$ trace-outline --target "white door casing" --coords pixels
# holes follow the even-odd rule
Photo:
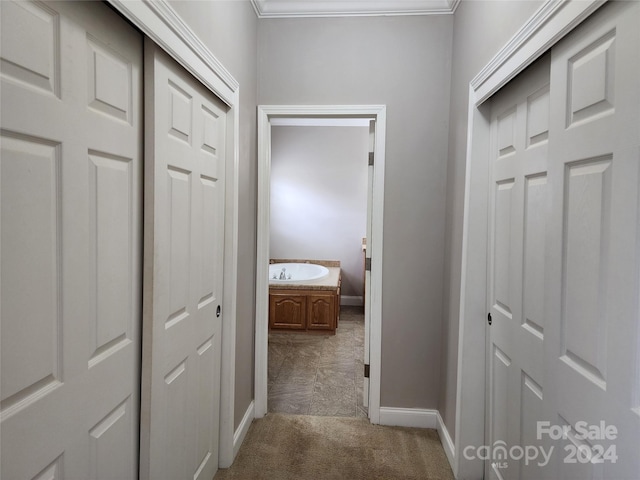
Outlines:
[[[140,337],[142,148],[142,37],[108,7],[92,2],[70,3],[2,2],[0,6],[2,23],[1,228],[1,356],[1,478],[136,478],[138,467]]]
[[[376,166],[373,179],[372,223],[372,233],[367,245],[367,254],[371,256],[371,265],[370,320],[369,343],[370,359],[369,400],[368,412],[370,421],[375,424],[380,423],[380,401],[382,285],[384,179],[386,128],[386,106],[382,105],[266,105],[258,107],[258,218],[257,241],[255,350],[255,415],[257,419],[267,414],[268,314],[269,215],[271,148],[270,118],[275,117],[298,118],[313,117],[330,118],[370,118],[375,120],[375,140]]]
[[[375,158],[375,120],[371,120],[369,124],[369,155],[368,172],[367,205],[366,238],[365,261],[371,262],[370,246],[372,241],[372,226],[373,186]],[[363,361],[364,365],[370,365],[370,342],[371,320],[371,271],[365,267],[364,302],[364,356]],[[369,376],[363,376],[363,384],[362,403],[364,407],[369,407],[369,391],[370,381]]]
[[[144,324],[143,341],[141,438],[141,479],[179,478],[211,479],[217,470],[220,411],[221,317],[224,254],[226,106],[150,40],[145,43],[146,104],[145,225],[145,256],[148,262],[145,274]]]
[[[637,296],[640,289],[639,216],[640,153],[640,73],[637,64],[640,54],[640,4],[617,3],[606,6],[551,49],[550,87],[546,89],[544,76],[528,71],[492,99],[492,152],[504,152],[493,164],[489,262],[490,308],[493,318],[487,355],[488,381],[488,443],[493,447],[533,446],[553,453],[547,465],[494,455],[486,466],[489,478],[636,478],[640,468],[636,445],[640,444],[640,428],[638,363],[640,356],[640,309]],[[566,429],[558,439],[552,429]],[[583,435],[590,428],[591,438]]]

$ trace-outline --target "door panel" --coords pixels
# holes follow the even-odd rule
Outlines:
[[[544,309],[547,184],[547,160],[549,129],[549,76],[550,60],[547,54],[492,98],[492,197],[489,304],[492,321],[489,338],[490,357],[488,375],[489,390],[487,443],[492,449],[492,457],[486,466],[486,478],[510,479],[540,476],[531,464],[510,459],[506,452],[513,446],[536,440],[536,412],[540,411],[543,397],[543,369]]]
[[[221,345],[221,315],[217,312],[222,302],[222,286],[224,241],[224,186],[226,106],[149,40],[146,45],[147,102],[146,109],[148,117],[146,174],[148,178],[146,248],[153,267],[148,270],[145,315],[142,406],[149,414],[141,419],[141,477],[147,479],[212,478],[218,467],[218,452]]]
[[[2,107],[0,180],[1,184],[1,436],[2,478],[136,478],[138,449],[141,263],[142,37],[109,8],[94,2],[45,3],[0,1],[2,28],[1,73]]]

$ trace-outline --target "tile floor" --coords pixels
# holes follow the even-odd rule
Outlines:
[[[342,306],[337,335],[332,335],[274,332],[269,333],[268,356],[268,411],[275,413],[286,413],[324,416],[367,417],[367,410],[362,405],[364,338],[364,315],[362,307]]]

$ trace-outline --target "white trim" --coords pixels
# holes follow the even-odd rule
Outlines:
[[[547,51],[563,37],[597,9],[604,4],[607,0],[547,0],[507,43],[472,80],[471,84],[474,94],[474,104],[479,105],[487,99],[541,55]]]
[[[340,302],[341,305],[346,306],[363,306],[364,304],[363,297],[361,296],[349,296],[341,295]]]
[[[119,11],[137,27],[200,81],[211,90],[229,106],[237,104],[237,92],[239,84],[223,65],[211,52],[175,11],[166,0],[108,0],[111,5]]]
[[[166,0],[108,0],[111,5],[172,57],[230,107],[227,116],[227,142],[232,148],[227,149],[226,170],[225,250],[223,308],[220,423],[219,466],[224,467],[230,466],[234,457],[234,424],[236,316],[237,294],[239,159],[239,84],[173,9]]]
[[[453,471],[455,463],[455,446],[452,440],[441,416],[438,410],[405,408],[380,407],[380,425],[437,429],[445,454],[450,465]]]
[[[282,117],[276,117],[271,119],[271,126],[291,126],[334,127],[361,127],[369,128],[369,119],[363,118],[304,118],[296,117],[292,118]]]
[[[422,428],[437,429],[444,452],[456,478],[455,471],[455,446],[452,440],[441,416],[438,410],[408,408],[380,407],[380,424],[388,426],[396,426]]]
[[[376,165],[374,169],[372,236],[370,248],[372,261],[370,341],[370,374],[369,419],[375,424],[380,422],[381,333],[382,329],[382,275],[383,239],[384,187],[386,128],[386,105],[349,106],[333,105],[327,106],[299,105],[279,106],[258,106],[258,195],[256,290],[255,359],[255,414],[258,419],[267,413],[268,316],[268,283],[270,194],[271,144],[271,129],[270,118],[281,117],[307,117],[312,116],[329,118],[344,117],[364,117],[375,119],[376,134],[375,139]]]
[[[254,382],[255,414],[256,418],[262,418],[267,412],[268,375],[266,373],[268,366],[268,313],[269,309],[268,286],[268,275],[270,224],[270,210],[271,140],[269,116],[266,111],[258,107],[257,119],[258,123],[258,181],[257,210],[256,287],[256,304],[255,337],[254,349],[255,353]]]
[[[233,173],[229,175],[229,157],[226,162],[225,184],[226,194],[225,228],[224,289],[223,295],[221,383],[219,466],[225,468],[231,465],[235,457],[233,442],[235,410],[235,381],[236,341],[238,242],[239,218],[238,204],[239,200],[239,144],[240,120],[239,87],[236,91],[238,103],[233,105],[227,114],[227,121],[232,123],[232,128],[227,127],[227,145],[233,145],[232,168]]]
[[[437,417],[437,429],[440,439],[442,445],[449,464],[454,472],[454,478],[455,476],[455,472],[454,468],[455,464],[455,446],[452,440],[441,416],[439,411],[436,411]]]
[[[314,0],[303,2],[296,2],[277,0],[250,0],[258,18],[301,18],[324,17],[341,17],[398,16],[433,15],[453,14],[458,5],[460,0],[379,0],[375,2],[364,2],[357,0],[345,0],[338,2],[327,0]]]
[[[252,401],[246,411],[239,425],[234,434],[233,439],[233,452],[234,460],[237,455],[251,425],[255,416],[255,405],[254,401]]]
[[[380,407],[380,425],[409,427],[422,428],[437,429],[438,425],[438,411],[430,409],[403,408],[387,407]]]
[[[482,478],[484,471],[483,461],[465,459],[462,452],[466,445],[484,445],[485,402],[483,393],[485,386],[485,335],[487,255],[488,181],[488,157],[489,123],[481,104],[550,48],[603,4],[603,0],[547,0],[531,18],[493,58],[469,84],[469,97],[462,256],[458,350],[454,460],[453,469],[456,478]]]

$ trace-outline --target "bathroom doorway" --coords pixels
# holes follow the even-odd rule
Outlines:
[[[384,149],[386,110],[385,106],[261,106],[259,110],[258,137],[259,141],[258,202],[258,242],[256,294],[257,299],[256,318],[255,417],[262,417],[267,413],[268,385],[268,341],[269,335],[268,322],[269,310],[268,297],[269,289],[268,266],[270,257],[271,181],[272,126],[282,124],[283,119],[296,119],[299,123],[336,120],[371,125],[369,155],[364,155],[363,162],[367,166],[367,157],[372,158],[367,187],[369,224],[367,230],[367,291],[365,295],[365,308],[347,306],[341,314],[344,324],[343,332],[352,334],[358,327],[363,329],[363,360],[361,373],[353,371],[357,383],[362,384],[363,398],[368,399],[368,417],[372,423],[379,423],[380,375],[381,285],[380,273],[382,262],[382,212],[384,185]],[[327,349],[358,349],[357,343],[349,345],[337,335],[329,339]],[[291,344],[276,346],[281,356],[286,348],[294,348]],[[318,341],[297,335],[299,343]],[[318,347],[306,347],[307,353]],[[365,383],[365,372],[369,373],[369,379]],[[362,320],[358,326],[358,314]],[[334,378],[327,383],[333,383]]]
[[[270,275],[270,327],[268,343],[268,412],[333,416],[367,416],[363,393],[364,351],[364,278],[367,219],[368,161],[370,119],[324,119],[276,118],[271,121],[270,228],[270,261],[277,263],[292,260],[332,265],[339,261],[339,268],[334,268],[332,277],[308,281],[308,289],[328,288],[313,295],[300,295],[301,281],[272,280]],[[325,305],[334,304],[331,315],[325,315]],[[300,270],[292,274],[297,278],[304,273]],[[300,319],[302,325],[287,323]],[[282,270],[271,265],[274,271]]]

